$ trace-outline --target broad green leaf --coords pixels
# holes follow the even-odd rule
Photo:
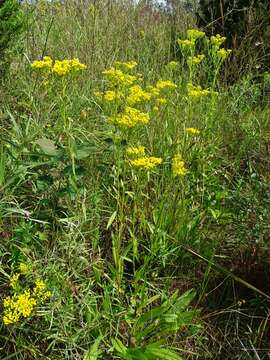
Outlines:
[[[79,145],[76,145],[76,147],[74,157],[75,159],[80,160],[89,157],[89,156],[94,154],[96,150],[96,146],[93,144],[83,144]]]
[[[181,357],[175,352],[169,349],[161,348],[155,345],[153,345],[151,344],[146,347],[147,351],[147,353],[149,353],[155,356],[156,359],[165,360],[183,360],[183,358]]]
[[[84,357],[83,360],[97,360],[101,352],[98,348],[99,348],[99,345],[102,339],[102,336],[99,336],[95,341],[93,345],[91,347],[87,352]]]
[[[39,145],[40,149],[47,155],[53,156],[57,156],[59,153],[56,147],[54,142],[51,140],[46,138],[42,138],[35,141],[35,144]]]

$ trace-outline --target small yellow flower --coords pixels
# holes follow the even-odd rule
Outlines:
[[[191,30],[187,30],[187,36],[189,40],[193,40],[196,41],[196,40],[205,36],[205,32],[197,30],[198,29],[189,29]]]
[[[151,98],[151,93],[148,92],[143,90],[140,85],[133,85],[129,90],[129,94],[127,98],[127,103],[132,106],[136,104],[137,103],[148,102]]]
[[[149,114],[147,113],[142,112],[134,108],[127,106],[126,107],[124,111],[124,112],[117,115],[113,118],[109,118],[108,120],[112,123],[121,126],[129,128],[132,128],[138,125],[146,125],[150,120]]]
[[[52,73],[61,77],[73,72],[77,72],[81,70],[85,70],[87,68],[85,64],[80,63],[80,62],[76,57],[75,59],[67,60],[69,59],[61,60],[56,60],[52,68]]]
[[[112,67],[112,68],[105,70],[102,72],[103,74],[111,84],[113,86],[131,86],[137,79],[137,77],[132,75],[126,74],[121,70]]]
[[[121,92],[112,90],[109,90],[104,93],[104,100],[108,102],[118,101],[122,99],[123,98],[123,94]]]
[[[215,35],[217,36],[211,36],[210,41],[210,42],[212,46],[212,53],[215,53],[225,41],[226,39],[226,37],[223,37],[219,34]]]
[[[29,265],[25,263],[21,263],[20,262],[19,267],[21,274],[26,275],[28,275],[31,271],[31,269]]]
[[[21,294],[15,294],[12,298],[8,297],[5,298],[3,303],[4,307],[4,312],[3,321],[5,325],[8,325],[16,322],[20,320],[21,317],[26,318],[30,316],[33,311],[34,307],[36,306],[37,302],[35,298],[31,296],[29,288]]]
[[[201,63],[205,57],[205,55],[204,54],[200,54],[196,56],[189,56],[187,59],[187,63],[190,67],[194,65],[197,65]]]
[[[151,156],[145,156],[134,160],[130,160],[129,162],[132,167],[141,169],[150,170],[154,169],[154,168],[162,163],[162,159],[160,158],[155,157]]]
[[[189,39],[184,40],[178,39],[177,41],[179,46],[184,50],[190,50],[194,48],[195,46],[195,40],[187,40]]]
[[[175,61],[171,61],[167,64],[167,68],[171,70],[173,70],[177,69],[178,65],[179,67],[179,62]]]
[[[10,278],[10,287],[14,289],[18,288],[19,284],[19,281],[20,273],[17,273],[13,274]]]
[[[195,128],[189,127],[191,128],[186,128],[186,131],[187,133],[195,136],[200,134],[200,130],[199,130],[196,128]]]
[[[170,80],[158,80],[156,84],[156,88],[161,91],[164,90],[173,90],[177,88],[177,85],[173,82]]]
[[[232,51],[231,49],[227,49],[227,50],[223,48],[222,48],[218,50],[217,51],[217,57],[218,57],[222,60],[226,60],[229,56]]]
[[[117,61],[113,64],[117,67],[118,67],[122,68],[126,70],[130,70],[134,68],[139,64],[135,61],[121,62]]]
[[[188,92],[188,96],[192,97],[197,98],[203,97],[208,95],[212,93],[210,91],[205,89],[203,90],[200,85],[196,86],[190,83],[189,82],[187,86]]]
[[[45,69],[51,69],[51,68],[53,64],[53,60],[49,56],[45,56],[42,60],[35,60],[31,65],[32,68],[36,70]]]
[[[139,146],[137,147],[128,147],[126,151],[126,152],[128,156],[143,156],[145,153],[145,147],[143,146]]]
[[[157,98],[156,101],[157,105],[163,105],[167,104],[167,100],[164,98]]]
[[[172,168],[173,176],[185,176],[187,172],[184,161],[183,161],[181,156],[180,154],[176,154],[173,158],[172,163]]]

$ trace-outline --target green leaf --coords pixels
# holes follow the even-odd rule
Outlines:
[[[88,157],[96,152],[96,146],[93,144],[83,144],[79,145],[76,145],[76,147],[74,157],[75,159],[80,160]]]
[[[116,217],[117,213],[117,211],[114,211],[112,215],[110,217],[108,221],[106,229],[108,230],[114,221]]]
[[[84,357],[83,360],[97,360],[99,355],[101,354],[101,351],[97,348],[99,348],[99,345],[102,339],[102,336],[99,336],[95,341],[93,345],[91,347],[87,352]]]
[[[42,138],[35,141],[35,144],[39,145],[40,148],[44,154],[51,156],[56,156],[60,153],[59,152],[56,147],[54,142],[51,140],[46,138]]]
[[[175,352],[169,349],[161,348],[158,346],[154,344],[151,344],[146,347],[147,353],[149,353],[153,355],[156,359],[165,360],[183,360],[183,358],[181,357]]]
[[[112,339],[111,342],[112,340],[112,345],[113,347],[119,354],[124,355],[127,353],[127,349],[122,342],[118,339]]]

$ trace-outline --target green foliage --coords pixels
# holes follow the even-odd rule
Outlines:
[[[12,59],[13,50],[22,48],[22,44],[20,43],[22,34],[24,29],[24,14],[21,8],[19,1],[15,0],[5,0],[0,2],[0,59],[0,74],[2,77]]]

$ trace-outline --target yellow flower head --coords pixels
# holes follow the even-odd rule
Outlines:
[[[104,94],[104,100],[108,102],[119,101],[124,97],[122,96],[124,96],[122,92],[118,91],[111,90],[107,90]]]
[[[191,30],[187,30],[187,36],[189,40],[191,40],[196,41],[196,40],[205,36],[205,32],[197,30],[198,29],[189,29]]]
[[[223,43],[225,42],[226,38],[227,37],[223,37],[219,34],[215,35],[217,36],[211,36],[210,41],[211,44],[214,52],[218,50]]]
[[[181,49],[186,50],[190,50],[194,48],[195,46],[195,40],[191,40],[187,39],[183,40],[179,39],[177,41],[179,46],[180,46]]]
[[[175,61],[171,61],[167,64],[167,68],[171,70],[173,70],[177,69],[178,65],[179,67],[179,62]]]
[[[162,159],[160,158],[155,157],[151,156],[145,156],[134,160],[130,160],[129,162],[131,166],[135,168],[147,170],[151,170],[155,168],[157,166],[162,163]]]
[[[138,125],[144,125],[148,123],[150,119],[148,113],[145,113],[138,110],[134,108],[127,106],[126,107],[123,113],[117,115],[113,118],[109,118],[110,122],[123,127],[132,128]]]
[[[189,127],[191,128],[187,128],[185,129],[188,134],[193,135],[195,136],[200,134],[200,130],[199,130],[196,128]]]
[[[170,80],[158,80],[156,84],[156,88],[161,91],[164,90],[173,90],[177,88],[177,85],[173,82]]]
[[[187,63],[190,67],[194,65],[197,65],[201,63],[205,57],[205,55],[204,54],[200,54],[196,56],[189,56],[187,59]]]
[[[21,263],[20,262],[19,267],[21,274],[26,275],[28,275],[31,271],[31,269],[29,265],[25,263]]]
[[[62,60],[56,60],[52,68],[52,73],[61,77],[66,75],[72,72],[77,72],[81,70],[85,70],[86,69],[86,65],[81,63],[80,62],[76,57],[75,59],[67,60],[68,59]]]
[[[135,156],[135,157],[139,156],[143,156],[145,153],[145,147],[143,146],[140,146],[136,147],[128,147],[126,151],[127,155],[130,156]]]
[[[32,68],[37,70],[42,69],[51,69],[51,68],[53,64],[53,60],[49,56],[45,56],[42,60],[35,60],[31,65]]]
[[[135,61],[121,62],[117,61],[114,63],[115,67],[119,67],[125,70],[130,70],[134,68],[139,64]]]
[[[196,98],[203,97],[209,95],[211,92],[208,90],[203,90],[200,85],[196,86],[190,83],[189,82],[187,86],[188,92],[188,96]]]
[[[18,288],[19,284],[19,281],[20,273],[17,273],[13,274],[10,278],[10,287],[14,289]]]
[[[26,318],[30,316],[37,302],[35,298],[31,296],[29,288],[28,290],[26,290],[21,294],[17,295],[13,295],[13,297],[12,298],[8,297],[5,298],[3,303],[4,307],[4,313],[3,320],[5,325],[8,325],[16,322],[20,320],[20,318]]]
[[[111,85],[116,86],[131,86],[137,79],[137,77],[132,75],[126,74],[121,70],[112,67],[112,68],[103,71],[102,73],[111,84]]]
[[[221,59],[222,60],[226,60],[232,51],[231,49],[227,49],[227,50],[223,48],[222,48],[218,50],[217,51],[217,57]]]
[[[155,98],[159,96],[160,94],[160,89],[156,87],[149,85],[148,87],[147,85],[147,90],[151,96],[151,98]]]
[[[180,154],[176,154],[173,158],[172,163],[172,168],[173,176],[185,176],[187,172],[187,167],[186,169],[185,164]]]
[[[164,98],[157,98],[156,100],[156,104],[159,105],[163,105],[167,104],[167,100]]]
[[[129,90],[129,94],[127,98],[127,103],[132,106],[136,104],[137,103],[148,102],[151,98],[151,93],[148,92],[143,90],[140,85],[133,85]]]

